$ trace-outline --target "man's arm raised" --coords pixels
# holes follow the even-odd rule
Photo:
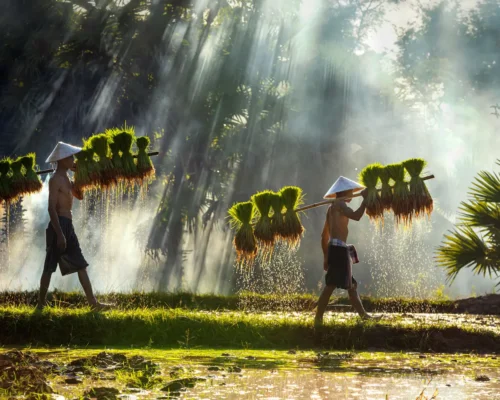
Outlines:
[[[75,198],[82,201],[84,196],[82,191],[75,188],[74,181],[71,181],[72,193],[72,194]],[[76,172],[76,165],[75,162],[72,168],[70,168],[71,171]]]
[[[52,177],[49,181],[49,201],[48,210],[50,218],[51,223],[56,233],[57,239],[57,246],[63,251],[66,247],[66,239],[63,233],[59,222],[59,218],[57,212],[57,203],[59,191],[61,187],[61,180],[57,177]]]
[[[74,182],[71,183],[72,187],[72,194],[75,198],[82,201],[84,196],[82,191],[75,188]]]
[[[359,208],[355,211],[349,207],[347,205],[344,201],[340,201],[338,205],[340,210],[343,214],[344,215],[350,219],[357,221],[361,219],[364,214],[366,207],[366,200],[365,202],[367,190],[366,189],[361,192],[361,193],[363,197],[363,200]]]

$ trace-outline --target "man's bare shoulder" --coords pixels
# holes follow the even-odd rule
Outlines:
[[[337,205],[337,210],[344,214],[344,215],[347,213],[352,212],[352,210],[344,200],[338,200]]]

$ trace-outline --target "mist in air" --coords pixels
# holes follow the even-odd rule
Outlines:
[[[82,138],[125,123],[135,126],[137,135],[149,134],[160,156],[153,159],[158,175],[145,197],[138,194],[97,193],[74,205],[75,226],[94,287],[98,292],[170,290],[228,294],[240,289],[267,292],[316,292],[324,282],[320,240],[326,209],[313,209],[301,217],[306,231],[297,253],[276,252],[276,260],[253,276],[235,270],[231,236],[225,212],[234,202],[247,200],[257,191],[295,185],[304,189],[306,203],[319,201],[340,174],[354,180],[365,165],[374,162],[386,164],[418,156],[428,161],[427,171],[437,177],[427,183],[436,205],[431,219],[416,222],[411,230],[397,230],[389,215],[383,227],[375,227],[366,219],[350,225],[349,242],[356,245],[361,262],[353,268],[362,295],[428,297],[442,290],[453,298],[493,292],[496,281],[463,270],[449,287],[443,270],[434,264],[435,250],[456,221],[457,211],[478,171],[494,169],[500,146],[499,121],[490,110],[499,100],[499,82],[488,83],[485,77],[500,61],[496,42],[485,41],[475,55],[479,64],[466,64],[474,55],[465,51],[457,35],[457,20],[474,27],[475,16],[490,14],[488,7],[500,14],[500,4],[490,1],[449,2],[423,1],[242,1],[214,2],[200,0],[186,13],[165,14],[155,9],[156,1],[136,12],[137,24],[124,25],[118,35],[106,29],[92,39],[106,61],[82,60],[76,55],[68,68],[55,68],[46,83],[25,92],[12,116],[0,120],[12,139],[5,139],[5,156],[35,151],[40,167],[59,139],[79,145]],[[50,220],[47,211],[48,189],[46,175],[43,192],[23,199],[24,230],[11,235],[7,257],[4,245],[0,290],[25,290],[37,288],[45,255],[45,230]],[[56,271],[51,285],[60,290],[79,289],[77,277],[62,277]],[[65,6],[66,14],[90,22],[89,10]],[[484,83],[470,79],[472,68],[485,68]],[[78,37],[68,22],[64,40],[69,43]],[[98,2],[89,4],[108,18],[110,26],[119,18],[100,10]]]

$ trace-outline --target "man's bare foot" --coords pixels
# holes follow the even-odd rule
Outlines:
[[[377,321],[381,319],[382,318],[381,314],[380,316],[372,316],[368,314],[365,314],[361,316],[360,315],[361,319],[366,320]]]
[[[99,302],[97,303],[91,307],[92,311],[98,312],[103,311],[107,311],[113,308],[113,305],[110,304],[100,303]]]

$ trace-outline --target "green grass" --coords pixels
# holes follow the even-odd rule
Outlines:
[[[309,294],[279,295],[263,295],[252,293],[226,296],[216,295],[202,295],[185,293],[147,292],[149,293],[134,292],[136,293],[111,293],[98,296],[101,301],[114,303],[119,309],[154,308],[179,308],[197,310],[226,310],[239,311],[252,310],[267,311],[286,310],[303,311],[310,310],[312,305],[317,301],[317,296]],[[424,312],[429,313],[451,313],[456,312],[456,302],[449,300],[427,300],[396,298],[375,298],[362,296],[363,304],[368,312],[389,312],[412,313]],[[61,292],[55,291],[49,294],[49,299],[53,305],[60,307],[84,307],[87,303],[84,295],[76,292]],[[0,305],[9,306],[37,305],[37,292],[31,292],[0,292]],[[334,298],[330,304],[350,305],[348,298]]]
[[[431,323],[420,320],[410,324],[400,319],[378,322],[362,322],[356,318],[333,318],[320,330],[314,330],[312,313],[270,313],[197,311],[178,309],[151,309],[117,310],[105,313],[93,313],[88,309],[49,308],[40,313],[29,307],[0,307],[0,345],[51,345],[151,347],[162,348],[195,348],[199,347],[249,349],[287,349],[302,348],[357,349],[379,348],[393,350],[446,351],[464,351],[473,350],[495,352],[500,351],[500,335],[491,330],[475,328],[468,324],[451,322]]]

